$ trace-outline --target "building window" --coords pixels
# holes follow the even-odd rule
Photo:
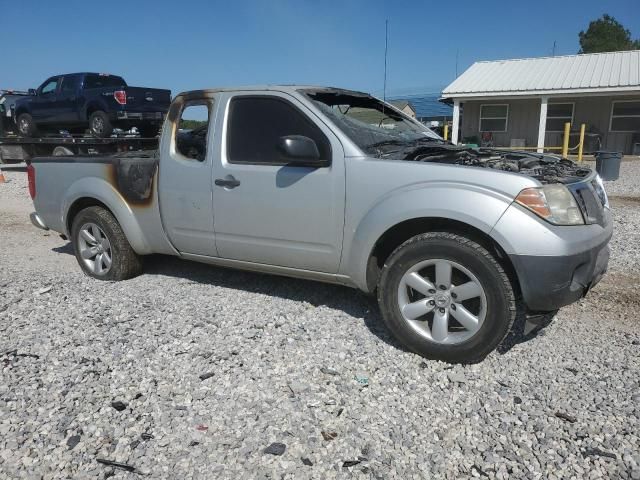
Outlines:
[[[507,132],[508,114],[509,108],[508,104],[495,104],[493,105],[480,105],[480,123],[479,130],[482,132]]]
[[[614,101],[612,104],[612,110],[610,122],[610,131],[615,132],[640,132],[640,100],[635,100],[633,101]]]
[[[549,103],[547,109],[546,132],[563,132],[565,123],[573,123],[574,107],[574,103]]]

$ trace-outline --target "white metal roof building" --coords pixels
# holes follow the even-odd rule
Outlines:
[[[558,121],[548,121],[548,117],[571,121],[572,126],[585,123],[600,134],[604,142],[623,150],[632,149],[636,141],[640,143],[640,50],[565,56],[476,62],[442,92],[442,98],[454,105],[454,124],[452,130],[452,140],[458,141],[460,105],[464,104],[464,117],[471,115],[478,117],[463,120],[463,134],[503,134],[501,140],[519,136],[525,140],[532,137],[524,129],[531,129],[532,117],[536,117],[537,136],[536,145],[540,152],[550,140],[547,127],[550,122],[553,129],[557,129]],[[602,97],[596,100],[584,101],[586,97]],[[510,120],[521,125],[509,125]],[[532,115],[532,108],[539,115]]]

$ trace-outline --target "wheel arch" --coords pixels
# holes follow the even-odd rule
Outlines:
[[[101,207],[105,209],[115,217],[115,216],[111,210],[106,204],[95,198],[91,197],[82,197],[75,200],[70,206],[67,212],[65,221],[65,225],[66,231],[70,233],[72,227],[73,221],[79,212],[83,209],[96,206]]]
[[[85,120],[88,121],[91,114],[97,111],[103,111],[107,114],[105,106],[99,102],[95,101],[90,101],[87,105],[85,109]]]
[[[151,248],[135,214],[113,187],[103,180],[93,177],[88,177],[78,181],[71,186],[63,203],[63,223],[67,236],[71,239],[71,227],[73,220],[80,210],[92,206],[99,206],[109,211],[120,225],[131,246],[135,252],[141,255],[152,253]]]
[[[366,283],[367,291],[371,292],[375,291],[383,267],[386,261],[396,248],[414,236],[424,233],[440,231],[462,235],[476,242],[493,254],[506,271],[515,289],[519,291],[520,287],[515,269],[509,257],[499,242],[490,235],[476,226],[462,221],[443,217],[418,217],[402,221],[388,228],[376,241],[368,256],[366,267]]]
[[[25,113],[30,114],[31,114],[31,112],[29,108],[27,106],[23,105],[18,107],[17,107],[15,111],[15,117],[16,121],[19,116]]]

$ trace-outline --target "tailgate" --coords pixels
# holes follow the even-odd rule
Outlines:
[[[130,111],[165,112],[167,111],[171,101],[171,94],[170,90],[139,87],[125,87],[127,102],[125,110]]]

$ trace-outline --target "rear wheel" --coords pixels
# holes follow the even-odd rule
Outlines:
[[[396,249],[385,263],[378,288],[378,300],[386,324],[399,341],[415,352],[427,358],[457,363],[473,363],[481,360],[498,346],[510,330],[516,315],[516,305],[513,289],[505,271],[493,256],[483,247],[469,238],[446,232],[431,232],[413,237]]]
[[[110,212],[101,207],[94,206],[83,209],[74,217],[71,234],[76,258],[83,271],[89,276],[102,280],[124,280],[139,275],[142,271],[142,260],[133,250],[119,224]]]
[[[37,127],[31,115],[27,113],[23,113],[18,116],[17,121],[17,126],[19,134],[24,137],[34,137],[38,134]]]
[[[110,137],[113,131],[113,126],[108,116],[105,112],[101,111],[96,111],[91,114],[89,118],[89,129],[91,134],[99,138],[106,138]]]

